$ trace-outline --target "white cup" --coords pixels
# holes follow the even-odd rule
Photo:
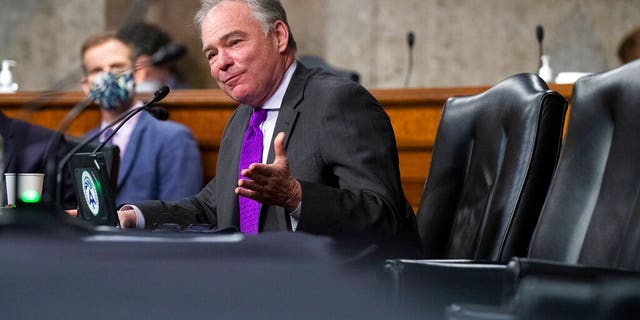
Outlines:
[[[26,199],[35,199],[39,200],[41,197],[44,177],[44,173],[18,173],[18,187],[21,198]],[[16,173],[5,173],[5,178],[7,201],[10,206],[16,203],[16,195],[15,191],[16,181]]]

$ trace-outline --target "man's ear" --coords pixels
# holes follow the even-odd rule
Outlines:
[[[287,26],[283,21],[279,20],[277,20],[274,24],[274,34],[277,41],[278,46],[278,50],[280,53],[284,53],[287,49],[288,47],[289,35],[289,30]]]

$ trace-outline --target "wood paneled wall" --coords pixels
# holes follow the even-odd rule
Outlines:
[[[442,108],[447,98],[452,96],[478,94],[489,87],[454,87],[450,88],[394,89],[370,90],[383,106],[390,117],[396,137],[398,148],[402,183],[406,196],[413,207],[417,208],[428,171],[433,146]],[[161,102],[170,110],[172,120],[185,124],[191,129],[199,144],[202,157],[206,182],[215,175],[215,165],[221,135],[226,123],[237,105],[220,90],[175,90]],[[15,94],[0,95],[0,106],[7,115],[14,117],[25,118],[32,123],[54,129],[72,106],[84,98],[81,92],[52,93],[30,92],[20,92]],[[72,124],[66,134],[80,136],[99,123],[99,110],[94,105],[81,114]],[[569,99],[572,91],[571,85],[561,85],[551,87]],[[28,104],[46,106],[39,111],[29,114],[23,112],[23,107]]]

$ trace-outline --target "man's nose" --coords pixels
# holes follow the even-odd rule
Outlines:
[[[218,52],[217,66],[218,65],[219,70],[226,71],[233,63],[233,61],[227,51],[222,50]]]

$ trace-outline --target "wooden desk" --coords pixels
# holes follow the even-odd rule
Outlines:
[[[442,108],[447,98],[458,95],[470,95],[485,91],[489,87],[454,87],[448,88],[396,89],[377,89],[371,91],[383,106],[390,117],[395,133],[398,147],[401,177],[405,194],[413,207],[417,209],[428,170],[433,146]],[[215,165],[221,135],[225,125],[237,105],[219,90],[175,90],[161,102],[170,110],[172,120],[185,124],[191,129],[199,144],[202,157],[206,182],[215,175]],[[54,129],[72,105],[83,99],[82,92],[66,92],[42,98],[47,107],[29,117],[29,122]],[[15,94],[0,95],[0,106],[8,116],[21,117],[21,107],[43,96],[41,92],[20,92]],[[77,137],[99,124],[99,111],[97,107],[91,107],[75,120],[67,133]],[[572,85],[551,86],[568,99],[570,98]]]

